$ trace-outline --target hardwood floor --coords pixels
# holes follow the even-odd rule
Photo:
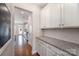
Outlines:
[[[16,46],[15,51],[15,56],[32,56],[32,48],[30,44],[26,44],[24,47],[19,47],[17,48]]]

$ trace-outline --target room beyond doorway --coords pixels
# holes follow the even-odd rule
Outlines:
[[[26,51],[27,41],[28,39],[28,45],[29,43],[32,47],[32,12],[31,12],[27,10],[21,9],[23,8],[15,7],[15,15],[14,28],[15,42],[15,56],[16,54],[19,55],[25,55],[28,53],[24,51]],[[30,53],[31,55],[31,50]],[[21,52],[21,53],[20,54],[20,52]],[[25,52],[25,53],[24,54],[24,52]]]

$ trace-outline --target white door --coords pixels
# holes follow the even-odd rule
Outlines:
[[[63,5],[63,10],[62,8],[63,16],[63,25],[64,23],[63,27],[75,27],[79,26],[79,11],[78,4],[76,3],[66,3],[64,4]]]

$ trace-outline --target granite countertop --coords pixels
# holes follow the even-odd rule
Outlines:
[[[11,38],[9,41],[7,41],[5,45],[1,48],[0,49],[0,56],[6,48],[12,40]]]
[[[77,50],[79,50],[79,44],[74,43],[61,40],[54,38],[47,37],[43,36],[45,37],[37,37],[37,39],[39,39],[55,47],[68,53],[74,56],[77,55]],[[71,48],[73,51],[70,51]]]

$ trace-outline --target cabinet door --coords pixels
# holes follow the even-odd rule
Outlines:
[[[41,28],[58,28],[60,24],[60,15],[61,17],[60,12],[60,4],[49,4],[43,8],[41,12]]]
[[[41,56],[46,56],[47,52],[46,50],[48,50],[46,48],[47,44],[40,40],[39,39],[38,49],[39,47],[38,52]]]
[[[60,12],[60,4],[59,4],[53,3],[55,4],[47,4],[49,5],[48,8],[49,6],[48,12],[49,10],[48,14],[49,12],[46,24],[48,24],[47,27],[50,28],[58,28],[60,25],[60,15],[61,17]],[[46,15],[46,17],[47,17],[47,16]]]
[[[38,44],[38,52],[40,55],[41,57],[42,55],[42,48],[40,44]]]
[[[45,12],[46,20],[45,18],[46,24],[46,28],[50,28],[50,5],[48,4],[45,8]]]
[[[40,55],[41,57],[42,55],[42,49],[41,45],[40,40],[37,40],[38,44],[37,42],[37,50]]]
[[[45,10],[46,11],[44,7],[41,11],[41,28],[46,28],[46,15],[45,12],[46,14]]]
[[[62,14],[63,18],[63,22],[64,26],[62,27],[75,27],[79,26],[79,13],[78,9],[79,11],[78,4],[76,3],[65,3],[67,4],[63,4],[63,10],[62,8],[63,16]]]
[[[42,56],[46,56],[47,52],[47,47],[46,49],[47,45],[45,42],[41,41],[40,40],[40,44],[42,49],[41,48]]]
[[[41,53],[42,51],[42,56],[46,56],[46,47],[45,46],[41,44],[41,49],[42,47]]]

